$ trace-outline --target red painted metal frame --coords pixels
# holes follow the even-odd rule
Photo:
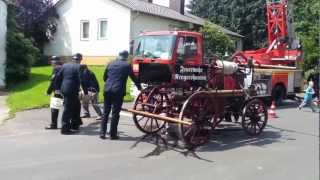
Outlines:
[[[267,4],[267,16],[268,40],[270,46],[272,44],[274,40],[276,40],[280,38],[284,38],[288,36],[287,23],[287,17],[286,8],[287,4],[284,2],[280,3],[273,3]]]

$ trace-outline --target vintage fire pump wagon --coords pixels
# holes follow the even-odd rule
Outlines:
[[[298,89],[301,71],[296,68],[296,62],[301,58],[301,50],[290,48],[286,38],[288,34],[287,30],[286,1],[279,1],[275,2],[268,2],[269,47],[253,51],[236,52],[229,61],[223,61],[215,57],[204,57],[203,38],[200,33],[187,31],[163,31],[145,32],[136,40],[135,53],[132,62],[132,67],[135,75],[142,83],[146,84],[146,88],[142,90],[136,99],[133,108],[124,110],[133,113],[133,119],[138,129],[147,134],[153,134],[166,129],[171,124],[177,124],[181,139],[190,147],[198,146],[208,142],[211,132],[222,120],[232,121],[241,124],[246,133],[253,136],[261,134],[268,121],[267,105],[268,97],[272,96],[280,102],[288,94]]]

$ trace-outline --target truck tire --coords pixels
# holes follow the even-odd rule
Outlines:
[[[276,85],[273,90],[272,93],[272,97],[276,104],[276,106],[278,106],[282,105],[283,101],[286,97],[286,91],[284,86],[282,85]]]

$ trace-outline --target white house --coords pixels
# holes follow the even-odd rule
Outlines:
[[[141,31],[162,30],[172,30],[176,28],[182,29],[187,27],[196,28],[204,24],[204,20],[200,18],[184,12],[184,4],[185,0],[168,0],[164,3],[165,0],[77,0],[57,0],[56,7],[60,17],[59,19],[57,31],[53,40],[45,46],[45,55],[69,56],[75,53],[79,52],[83,54],[85,63],[90,64],[105,64],[107,60],[115,57],[120,50],[130,50],[130,42],[139,35]],[[232,32],[220,27],[220,29],[241,42],[242,35]]]
[[[2,0],[0,0],[0,89],[3,89],[5,86],[5,77],[6,51],[6,41],[7,23],[7,7],[6,3]]]

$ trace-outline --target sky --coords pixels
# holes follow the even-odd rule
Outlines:
[[[169,0],[154,0],[152,1],[156,4],[159,4],[165,6],[167,6],[168,8],[169,4]],[[190,0],[185,0],[186,5],[189,4]]]

